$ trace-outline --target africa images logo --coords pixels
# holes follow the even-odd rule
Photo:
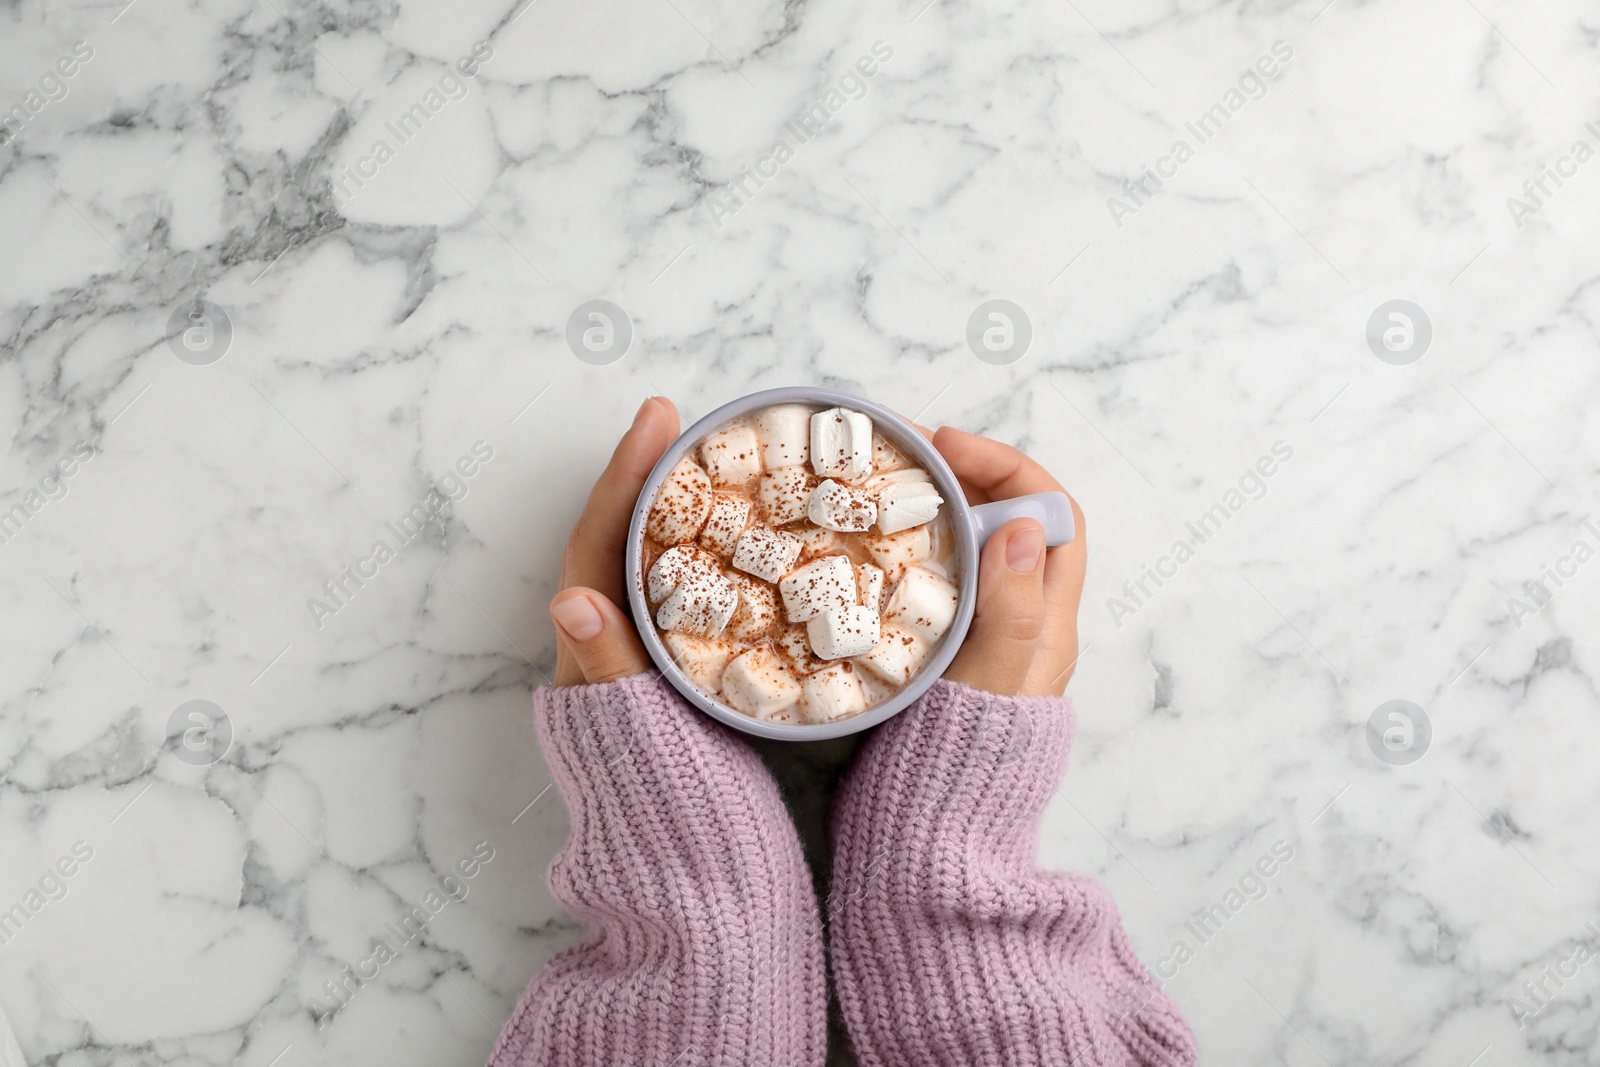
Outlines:
[[[335,977],[325,980],[322,987],[326,1000],[313,999],[310,1005],[318,1029],[326,1028],[366,985],[378,978],[383,968],[394,961],[412,944],[423,938],[431,922],[451,904],[464,902],[470,893],[471,883],[496,856],[495,850],[487,840],[475,844],[471,853],[457,861],[454,870],[439,877],[421,900],[382,925],[382,934],[371,939],[371,951],[363,957],[344,966]]]
[[[1113,196],[1107,199],[1107,209],[1117,229],[1121,229],[1125,220],[1149,204],[1183,166],[1195,158],[1198,149],[1217,136],[1227,124],[1251,102],[1262,99],[1269,92],[1269,83],[1277,78],[1294,54],[1293,47],[1280,39],[1273,43],[1268,54],[1260,56],[1255,64],[1242,72],[1235,86],[1226,90],[1218,101],[1183,126],[1193,141],[1180,136],[1152,166],[1142,166],[1137,178],[1125,181],[1123,187],[1124,198]]]
[[[471,489],[472,481],[495,456],[493,447],[480,439],[440,477],[424,498],[416,502],[395,520],[384,524],[394,543],[382,538],[375,540],[367,554],[341,566],[336,574],[324,581],[320,591],[323,595],[308,597],[306,606],[314,629],[323,630],[327,620],[343,610],[367,584],[379,577],[384,567],[401,556],[408,547],[425,540],[429,530],[434,529],[452,505],[465,499]]]
[[[16,140],[28,123],[49,105],[65,99],[70,91],[69,83],[95,55],[93,48],[85,41],[79,40],[70,53],[59,58],[51,69],[38,79],[37,88],[30,88],[17,103],[8,110],[0,113],[0,146],[4,146]]]
[[[799,149],[819,135],[832,120],[849,102],[861,100],[869,92],[869,82],[894,55],[893,47],[881,40],[873,44],[868,55],[864,55],[824,93],[783,124],[783,136],[778,137],[766,154],[750,165],[742,166],[740,175],[707,194],[705,201],[707,212],[718,230],[722,229],[725,219],[730,218],[743,208],[759,189],[778,175],[781,168],[794,158]]]

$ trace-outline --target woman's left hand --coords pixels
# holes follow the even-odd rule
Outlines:
[[[549,607],[557,632],[558,655],[554,684],[562,686],[607,682],[647,671],[652,665],[632,622],[619,605],[626,602],[624,556],[631,517],[648,473],[679,434],[680,420],[675,406],[663,396],[646,399],[594,487],[565,548],[560,589]]]

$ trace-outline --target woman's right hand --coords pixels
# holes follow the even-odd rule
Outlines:
[[[1086,553],[1084,517],[1076,501],[1072,500],[1075,540],[1047,550],[1043,526],[1033,519],[1017,519],[1003,525],[985,545],[980,562],[976,610],[972,627],[945,677],[979,689],[1003,695],[1060,695],[1070,680],[1078,657],[1077,613],[1085,579]],[[933,443],[955,473],[972,505],[1040,492],[1066,490],[1041,465],[1011,446],[947,426],[932,434]]]

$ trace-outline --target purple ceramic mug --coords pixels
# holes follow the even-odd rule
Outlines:
[[[813,387],[786,387],[749,394],[718,408],[693,424],[668,449],[646,478],[629,528],[625,564],[626,583],[634,620],[652,660],[676,689],[697,708],[726,725],[751,734],[779,740],[822,740],[870,729],[909,706],[942,675],[956,655],[974,614],[979,556],[984,543],[1003,524],[1017,518],[1034,518],[1044,526],[1048,546],[1069,543],[1076,536],[1070,500],[1063,492],[1046,492],[976,506],[967,504],[956,477],[931,443],[905,418],[880,405],[848,393]],[[877,432],[928,472],[946,503],[957,550],[954,579],[960,592],[955,619],[932,655],[915,677],[890,699],[856,715],[826,723],[812,724],[767,722],[739,712],[699,689],[672,658],[654,625],[641,568],[645,523],[656,492],[674,466],[708,436],[740,418],[787,402],[812,405],[820,409],[842,407],[869,415]]]

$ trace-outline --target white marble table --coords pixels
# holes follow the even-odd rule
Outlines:
[[[562,540],[594,475],[643,396],[670,393],[690,418],[755,387],[822,382],[1020,444],[1056,470],[1084,504],[1091,544],[1074,768],[1047,813],[1041,859],[1103,879],[1215,1064],[1596,1064],[1598,966],[1568,961],[1578,941],[1600,942],[1596,658],[1595,467],[1600,448],[1598,226],[1600,130],[1596,14],[1575,0],[1337,0],[1259,6],[671,1],[338,5],[43,2],[0,11],[0,108],[16,105],[0,156],[1,631],[0,1000],[29,1064],[477,1065],[532,972],[579,934],[542,885],[566,824],[530,727],[529,691],[553,666],[549,599]],[[319,1030],[326,986],[465,861],[451,900]],[[1432,726],[1424,758],[1404,765],[1377,758],[1367,720],[1391,699],[1415,702]],[[623,308],[632,334],[624,354],[568,349],[568,318],[592,299]],[[1021,307],[1032,343],[976,356],[968,318],[996,298]],[[815,817],[845,749],[787,753],[803,811]],[[184,749],[192,700],[225,713],[231,747]],[[1368,318],[1393,299],[1421,307],[1432,327],[1379,317],[1403,352],[1367,344]]]

